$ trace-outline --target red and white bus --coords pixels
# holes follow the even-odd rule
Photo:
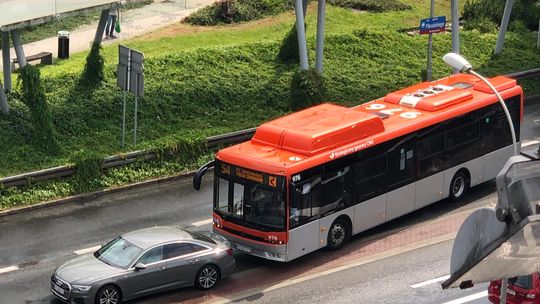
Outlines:
[[[495,94],[483,83],[473,76],[466,74],[457,74],[437,81],[421,83],[389,94],[382,98],[351,108],[325,103],[259,125],[252,140],[220,150],[216,155],[215,161],[202,168],[193,180],[197,188],[204,173],[209,166],[214,165],[213,230],[231,242],[232,248],[260,257],[278,261],[289,261],[324,247],[337,250],[353,235],[448,197],[455,199],[462,197],[468,188],[494,178],[513,153],[512,140],[508,123]],[[514,122],[518,140],[523,112],[523,92],[513,79],[499,76],[489,79],[505,100]]]

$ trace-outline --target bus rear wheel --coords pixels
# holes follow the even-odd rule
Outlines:
[[[342,219],[337,219],[331,226],[328,234],[327,241],[327,248],[330,250],[337,250],[343,247],[350,237],[350,233],[349,228],[346,222]]]
[[[469,187],[469,180],[467,174],[462,170],[456,173],[453,178],[450,184],[449,195],[452,200],[458,200],[465,196],[465,194],[467,191]]]

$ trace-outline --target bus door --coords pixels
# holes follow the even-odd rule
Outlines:
[[[290,198],[289,234],[288,243],[288,259],[290,260],[319,249],[319,215],[321,180],[320,174],[305,180],[290,184],[290,189],[291,193]]]
[[[388,183],[387,204],[387,208],[386,220],[388,221],[410,212],[414,210],[415,200],[415,182],[414,184],[416,158],[414,146],[414,139],[411,135],[410,139],[403,142],[399,142],[392,148],[388,150],[387,157]]]

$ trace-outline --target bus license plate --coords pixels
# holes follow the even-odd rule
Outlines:
[[[243,245],[237,244],[236,245],[236,249],[240,250],[241,251],[248,252],[246,253],[251,253],[251,248]]]

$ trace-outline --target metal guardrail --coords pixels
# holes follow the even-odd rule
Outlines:
[[[66,165],[12,176],[0,179],[0,183],[4,188],[24,186],[33,183],[71,176],[76,173],[76,169],[74,165]],[[139,160],[151,160],[157,158],[157,153],[154,151],[135,151],[129,153],[106,157],[101,168],[105,169],[123,166],[127,165]],[[206,146],[209,148],[214,148],[223,145],[228,145],[249,140],[255,132],[255,128],[248,129],[210,137],[206,139]]]
[[[17,175],[3,178],[0,179],[0,183],[4,188],[24,186],[33,183],[71,176],[76,173],[76,169],[74,165],[66,165]],[[157,158],[157,153],[153,151],[135,151],[129,153],[106,157],[104,160],[102,168],[105,169],[127,165],[141,159],[150,160]],[[223,145],[228,145],[249,140],[255,132],[256,127],[250,129],[242,130],[221,135],[206,138],[206,147],[213,148]],[[517,79],[517,80],[531,77],[540,76],[540,67],[535,69],[527,70],[508,74],[505,76]]]

